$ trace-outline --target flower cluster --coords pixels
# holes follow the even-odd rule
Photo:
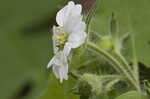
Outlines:
[[[67,5],[58,12],[56,16],[56,21],[58,25],[59,26],[53,26],[53,44],[54,54],[55,54],[48,64],[48,68],[52,66],[53,70],[54,73],[56,77],[60,79],[60,82],[62,82],[64,78],[66,81],[68,78],[68,61],[67,57],[68,57],[70,53],[72,48],[77,48],[82,45],[85,41],[86,37],[87,36],[85,32],[86,24],[82,21],[82,17],[81,13],[82,11],[82,7],[80,4],[76,4],[72,1],[70,1]]]

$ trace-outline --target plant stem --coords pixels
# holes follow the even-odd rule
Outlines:
[[[122,80],[124,79],[123,76],[117,75],[104,75],[100,76],[100,79],[103,80],[113,80],[117,79]]]
[[[106,91],[110,91],[113,85],[114,85],[120,81],[120,79],[115,79],[113,80],[108,83],[106,84],[108,85],[106,85],[104,90]]]
[[[126,60],[120,53],[116,52],[115,51],[115,55],[119,58],[125,69],[129,72],[132,77],[136,80],[136,78],[134,74],[134,73]]]
[[[88,42],[87,43],[87,47],[95,51],[101,55],[103,55],[112,65],[113,63],[114,68],[121,74],[125,76],[129,82],[130,83],[134,86],[136,90],[140,91],[140,87],[137,85],[133,79],[126,70],[125,68],[124,70],[124,68],[114,57],[104,50],[98,47],[92,43]]]
[[[139,67],[137,61],[136,55],[136,51],[135,47],[136,49],[135,44],[135,37],[134,32],[132,28],[132,24],[131,21],[132,23],[131,19],[132,20],[129,14],[127,16],[129,24],[128,22],[128,25],[131,37],[132,50],[133,58],[133,62],[132,60],[133,64],[133,68],[134,74],[135,75],[137,84],[140,86],[139,77]],[[127,8],[128,8],[128,7],[127,6]]]
[[[131,37],[132,35],[131,43],[132,41],[132,46],[133,60],[133,68],[134,74],[136,78],[137,84],[140,85],[139,78],[139,67],[137,61],[136,55],[135,44],[134,34],[133,31]]]
[[[130,75],[134,78],[138,86],[140,86],[139,81],[139,77],[138,74],[139,76],[138,71],[138,66],[137,62],[134,62],[137,60],[133,60],[133,70],[131,69],[128,63],[124,57],[119,53],[115,53],[115,54],[120,60],[123,64],[125,68],[129,71]],[[133,53],[134,53],[134,52],[133,51]],[[134,59],[135,59],[135,58],[134,57]]]
[[[74,72],[71,72],[71,71],[67,74],[70,75],[75,79],[77,80],[81,77],[79,75]]]

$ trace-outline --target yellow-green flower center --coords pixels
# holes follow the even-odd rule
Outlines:
[[[63,49],[66,42],[67,42],[68,38],[68,33],[64,33],[60,32],[59,35],[60,36],[56,36],[56,40],[58,40],[58,44],[59,43],[57,47],[59,47],[59,49]],[[57,25],[56,30],[60,30],[62,28],[58,26]]]

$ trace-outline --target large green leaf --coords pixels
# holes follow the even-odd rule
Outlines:
[[[113,11],[117,17],[117,19],[119,23],[120,36],[128,32],[131,34],[134,34],[132,38],[131,39],[135,38],[135,45],[136,53],[138,61],[142,62],[143,63],[148,67],[150,66],[150,52],[149,54],[150,48],[150,43],[149,45],[150,37],[150,30],[149,26],[150,22],[149,20],[150,14],[149,12],[150,6],[149,7],[150,1],[148,0],[112,0],[99,0],[99,7],[97,10],[97,12],[95,18],[93,18],[92,26],[92,30],[95,32],[97,32],[102,35],[105,35],[110,33],[110,22],[112,14]],[[131,61],[132,57],[132,52],[131,41],[127,42],[126,47],[122,50],[125,50],[125,54],[127,58]]]
[[[148,98],[144,95],[138,92],[134,91],[130,91],[121,95],[114,99],[146,99]]]
[[[55,75],[52,74],[49,76],[48,87],[45,94],[40,98],[43,99],[61,99],[59,98],[64,99],[79,99],[79,95],[77,95],[73,94],[70,90],[75,87],[76,81],[70,77],[69,76],[69,80],[65,81],[65,79],[62,84],[60,83],[59,79],[56,79]]]
[[[150,8],[149,3],[150,5],[150,1],[148,0],[141,0],[143,1],[139,0],[128,0],[129,10],[128,8],[129,14],[129,21],[131,25],[130,24],[131,28],[130,26],[131,30],[131,32],[134,33],[135,43],[135,47],[137,55],[138,60],[143,63],[148,67],[150,67],[150,43],[149,45],[150,37],[150,32],[149,34],[150,30],[149,25],[150,25],[150,21],[148,21],[150,16],[149,10]]]

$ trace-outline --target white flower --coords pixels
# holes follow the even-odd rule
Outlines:
[[[68,72],[68,66],[67,57],[62,53],[64,52],[60,51],[59,52],[55,54],[55,55],[51,60],[48,65],[48,66],[52,66],[53,64],[53,67],[52,68],[54,73],[57,78],[59,78],[61,83],[62,83],[63,79],[67,80],[68,78],[68,74],[67,76]]]
[[[67,80],[68,78],[68,65],[67,58],[72,48],[76,48],[80,46],[85,42],[86,36],[85,29],[86,25],[85,24],[82,20],[82,14],[81,16],[82,6],[78,4],[75,5],[73,1],[70,1],[67,5],[58,12],[56,17],[56,21],[59,26],[53,26],[53,47],[55,56],[52,58],[48,65],[48,67],[52,66],[53,64],[53,71],[57,78],[60,78],[61,83],[63,80],[63,79]]]

